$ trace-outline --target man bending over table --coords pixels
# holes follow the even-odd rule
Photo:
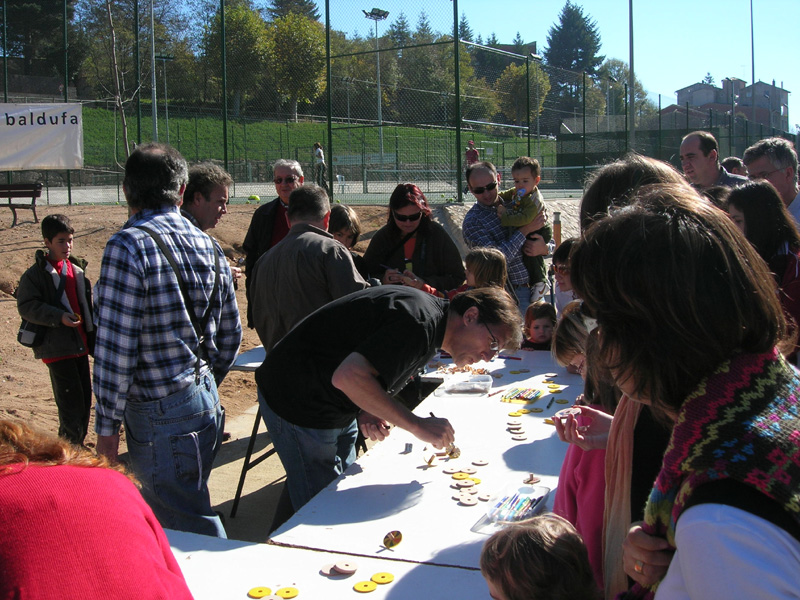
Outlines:
[[[471,290],[458,295],[449,302],[410,287],[384,286],[356,292],[323,306],[297,325],[274,348],[256,372],[260,409],[286,473],[290,498],[295,512],[354,462],[358,428],[372,440],[383,440],[389,433],[390,422],[439,449],[454,442],[454,430],[447,419],[418,417],[392,397],[431,359],[439,347],[450,354],[458,367],[493,358],[501,348],[516,349],[521,342],[521,321],[516,304],[505,291],[489,288]]]

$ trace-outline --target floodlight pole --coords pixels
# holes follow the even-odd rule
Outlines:
[[[383,159],[384,147],[382,125],[382,103],[381,92],[380,69],[380,56],[378,30],[378,21],[384,20],[388,17],[389,12],[378,8],[374,8],[369,12],[363,10],[365,17],[375,22],[376,58],[377,99],[377,116],[379,128],[380,163],[383,164]]]
[[[151,64],[151,91],[152,113],[152,141],[158,142],[157,109],[157,95],[156,84],[155,61],[155,41],[154,18],[154,4],[155,0],[151,0],[150,14],[151,36],[151,46],[150,50]]]

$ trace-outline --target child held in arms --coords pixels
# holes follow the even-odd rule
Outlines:
[[[541,180],[541,170],[538,161],[526,156],[518,158],[510,168],[515,187],[499,192],[500,203],[497,208],[502,227],[517,228],[523,226],[535,219],[538,214],[547,209],[537,185]],[[530,299],[531,303],[541,300],[548,292],[547,273],[543,256],[528,256],[523,253],[522,260],[528,272],[531,291]],[[540,229],[529,234],[527,238],[531,240],[541,237],[544,243],[549,243],[552,238],[552,228],[548,224]]]

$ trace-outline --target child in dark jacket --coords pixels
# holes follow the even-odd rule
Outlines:
[[[47,253],[41,250],[36,251],[35,262],[22,276],[16,293],[18,312],[22,318],[32,323],[47,327],[42,343],[33,348],[35,358],[41,359],[48,367],[59,416],[59,436],[81,446],[87,433],[91,408],[91,382],[88,357],[94,333],[90,284],[85,275],[86,260],[71,256],[74,230],[66,216],[55,214],[42,219],[42,232]]]

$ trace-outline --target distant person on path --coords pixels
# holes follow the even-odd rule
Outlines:
[[[541,235],[534,240],[526,240],[526,236],[542,228],[546,223],[546,215],[544,210],[531,222],[514,230],[508,230],[502,226],[497,211],[499,174],[493,164],[487,161],[481,161],[467,168],[467,183],[476,200],[465,216],[462,226],[462,232],[466,245],[471,248],[484,247],[497,248],[506,256],[509,280],[516,294],[519,304],[520,313],[524,315],[527,307],[531,302],[531,291],[528,273],[522,260],[523,253],[528,256],[543,256],[548,254],[548,248]]]
[[[255,327],[261,341],[268,352],[303,318],[333,300],[368,287],[368,283],[358,274],[350,252],[327,231],[330,214],[330,204],[324,189],[313,184],[302,186],[292,192],[288,212],[291,227],[287,237],[260,258],[253,273],[252,296]]]
[[[319,142],[313,144],[315,160],[315,183],[321,187],[327,189],[326,176],[327,167],[322,146]]]
[[[217,514],[212,510],[207,483],[214,459],[222,441],[224,418],[217,389],[235,360],[241,340],[241,328],[231,274],[225,257],[211,238],[180,215],[179,207],[188,178],[186,161],[173,147],[152,142],[138,147],[126,162],[123,189],[132,214],[124,228],[110,238],[104,252],[96,296],[97,336],[94,378],[98,454],[117,460],[120,428],[124,420],[131,468],[143,485],[142,494],[164,527],[225,538],[225,531]],[[177,275],[166,255],[171,253]],[[164,251],[156,242],[162,240]]]
[[[783,138],[774,137],[761,140],[750,147],[745,151],[743,159],[748,171],[750,179],[764,179],[770,182],[777,190],[795,222],[800,228],[800,188],[798,184],[798,159],[796,151],[792,143]]]
[[[299,162],[294,160],[280,159],[273,165],[274,182],[278,197],[272,201],[258,208],[254,213],[242,246],[245,253],[245,281],[247,296],[247,326],[253,329],[254,325],[252,313],[250,291],[250,277],[254,271],[255,265],[260,256],[279,242],[285,237],[289,230],[287,211],[290,195],[293,190],[303,185],[304,179],[303,172]]]
[[[181,207],[182,215],[204,232],[215,227],[220,221],[223,215],[227,214],[229,201],[229,188],[233,183],[233,179],[225,170],[211,162],[207,162],[192,166],[189,170],[189,178]],[[235,281],[241,278],[242,272],[239,267],[231,266],[231,273]],[[221,249],[215,239],[215,244]]]
[[[701,191],[713,186],[735,187],[747,181],[746,177],[730,174],[720,165],[717,142],[713,135],[705,131],[695,131],[685,136],[681,142],[680,151],[680,161],[685,176],[694,187]]]
[[[286,472],[292,505],[296,511],[352,464],[355,459],[355,443],[358,430],[372,440],[383,440],[389,433],[389,423],[404,429],[426,443],[441,449],[454,441],[454,431],[447,419],[418,417],[392,397],[441,349],[449,353],[458,367],[493,358],[502,348],[517,349],[521,336],[521,319],[512,298],[504,291],[491,288],[463,292],[450,302],[405,286],[381,286],[354,293],[327,304],[303,320],[274,347],[256,373],[260,408]]]
[[[467,167],[468,167],[476,163],[480,160],[478,151],[475,146],[475,142],[472,140],[468,140],[468,146],[465,153],[465,162]]]
[[[18,312],[22,318],[34,324],[46,326],[47,331],[41,344],[33,348],[34,357],[43,361],[48,368],[59,418],[58,435],[77,445],[82,445],[87,434],[91,411],[92,391],[88,355],[92,349],[95,332],[93,319],[90,281],[85,276],[86,260],[72,256],[74,230],[65,214],[47,215],[42,221],[41,228],[47,253],[37,249],[34,264],[22,276],[16,293]]]

